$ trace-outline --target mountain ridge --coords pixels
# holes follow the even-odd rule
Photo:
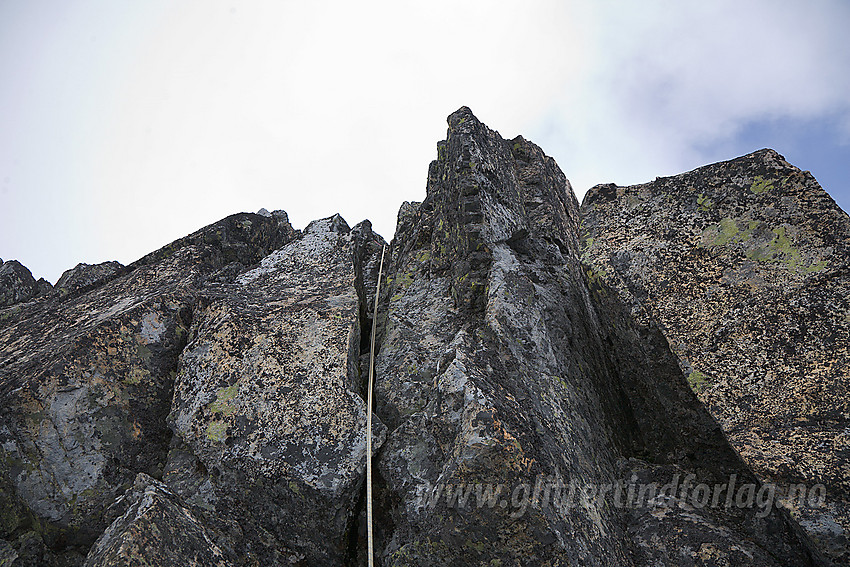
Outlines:
[[[448,117],[448,132],[428,170],[426,199],[401,205],[395,236],[389,245],[364,221],[351,228],[338,214],[312,223],[302,232],[292,228],[284,211],[233,214],[129,264],[78,265],[51,289],[0,310],[0,401],[7,410],[0,424],[2,497],[8,510],[0,535],[0,557],[49,565],[121,565],[150,560],[163,565],[364,564],[365,379],[372,308],[379,306],[374,423],[376,550],[381,565],[445,565],[463,563],[562,565],[838,565],[847,560],[848,502],[844,427],[847,419],[844,339],[850,221],[813,179],[770,149],[637,186],[597,185],[578,203],[564,173],[542,149],[520,136],[505,141],[464,106]],[[716,491],[735,482],[786,504],[741,506]],[[677,488],[640,506],[616,504],[630,486],[668,486],[675,477]],[[456,491],[501,487],[502,500],[461,506]],[[827,490],[819,501],[788,499],[790,485]],[[552,496],[567,486],[594,487],[569,504]],[[375,298],[379,253],[388,250],[380,297]],[[718,501],[706,506],[689,486],[706,486]],[[539,484],[547,500],[529,498]],[[764,360],[783,352],[782,365]],[[784,387],[794,396],[770,395]]]

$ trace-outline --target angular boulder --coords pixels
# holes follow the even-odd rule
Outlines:
[[[231,216],[130,266],[127,273],[79,295],[56,295],[11,308],[16,311],[0,323],[0,404],[5,409],[0,418],[0,453],[8,482],[38,521],[46,545],[57,552],[70,547],[84,552],[106,527],[102,512],[143,473],[159,478],[163,474],[172,434],[165,420],[171,407],[178,357],[185,344],[201,289],[211,280],[227,276],[228,267],[239,269],[240,262],[254,263],[292,236],[291,227],[283,231],[277,219],[244,214]]]
[[[51,292],[52,286],[42,278],[36,281],[29,270],[16,260],[4,261],[0,260],[0,308],[28,301],[33,298]]]
[[[360,497],[366,462],[366,407],[361,391],[359,360],[361,349],[361,296],[364,287],[358,262],[364,244],[375,240],[368,226],[352,232],[340,216],[312,222],[301,237],[264,258],[258,267],[241,274],[233,283],[207,287],[203,308],[196,313],[189,343],[182,354],[170,421],[176,434],[198,461],[207,478],[197,478],[192,485],[199,491],[194,499],[209,510],[238,519],[249,538],[265,534],[284,561],[305,561],[307,565],[342,564],[347,554],[356,505]],[[166,478],[187,486],[186,467],[172,466]],[[172,460],[185,459],[186,449],[172,452]],[[381,424],[376,422],[376,447],[380,446]],[[263,565],[272,560],[261,551],[257,554]],[[208,495],[199,494],[202,486],[208,487]]]
[[[56,283],[54,289],[62,295],[76,292],[81,289],[100,284],[110,277],[117,273],[124,267],[121,263],[114,261],[110,261],[92,265],[80,263],[73,268],[65,271]]]
[[[743,157],[635,186],[600,185],[590,190],[582,206],[583,259],[590,278],[605,284],[644,322],[658,322],[692,388],[724,430],[733,446],[763,482],[776,484],[791,514],[835,565],[850,562],[850,476],[847,469],[848,443],[846,422],[850,415],[850,220],[808,172],[799,171],[773,150],[762,150]],[[794,486],[812,491],[818,484],[826,489],[826,500],[799,498]]]
[[[163,484],[141,472],[137,477],[134,486],[124,493],[107,512],[108,516],[118,515],[93,546],[86,559],[83,567],[110,567],[146,565],[156,565],[160,567],[175,567],[185,565],[201,567],[228,567],[237,563],[238,559],[231,550],[220,548],[216,542],[216,535]]]

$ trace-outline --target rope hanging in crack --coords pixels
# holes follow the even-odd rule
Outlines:
[[[381,255],[374,304],[374,308],[372,324],[370,352],[370,362],[368,382],[367,421],[367,441],[366,456],[367,460],[366,473],[367,497],[367,528],[368,566],[373,567],[374,563],[373,554],[373,521],[372,498],[372,420],[373,398],[374,360],[378,307],[385,249],[383,245]]]

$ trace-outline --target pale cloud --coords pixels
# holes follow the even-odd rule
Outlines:
[[[803,119],[832,115],[850,125],[850,47],[846,38],[846,27],[850,20],[850,4],[834,2],[657,2],[623,3],[600,2],[586,13],[591,28],[593,62],[586,75],[577,80],[575,90],[564,97],[570,104],[553,104],[557,109],[542,128],[544,146],[558,158],[579,192],[598,182],[634,183],[701,165],[706,157],[701,149],[733,137],[750,122],[778,117]]]
[[[638,182],[698,165],[704,146],[733,136],[746,121],[772,116],[819,116],[829,112],[848,121],[847,4],[760,2],[391,2],[148,2],[120,8],[105,2],[75,3],[62,12],[42,10],[30,3],[3,4],[0,14],[0,74],[11,79],[0,84],[0,183],[0,256],[15,257],[51,280],[78,261],[133,260],[154,248],[228,214],[262,207],[286,209],[297,228],[313,219],[339,212],[352,224],[366,217],[389,240],[401,200],[422,200],[428,162],[436,156],[435,143],[445,136],[445,116],[464,104],[506,137],[525,134],[557,159],[579,194],[595,182]]]

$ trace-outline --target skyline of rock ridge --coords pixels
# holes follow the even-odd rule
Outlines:
[[[463,107],[448,116],[448,131],[428,169],[426,198],[401,204],[395,236],[389,244],[364,221],[352,227],[337,214],[295,231],[284,211],[233,214],[130,263],[78,264],[51,287],[13,260],[0,265],[0,501],[0,558],[12,565],[365,565],[365,458],[374,460],[376,559],[379,565],[843,565],[850,559],[850,464],[848,384],[850,318],[850,219],[812,178],[769,149],[637,186],[597,185],[579,205],[565,175],[551,157],[521,135],[507,141]],[[372,310],[378,302],[373,455],[366,456],[366,382]],[[387,248],[380,297],[375,296],[382,247]],[[808,498],[794,498],[795,486],[808,489]],[[646,499],[630,493],[655,487]]]

